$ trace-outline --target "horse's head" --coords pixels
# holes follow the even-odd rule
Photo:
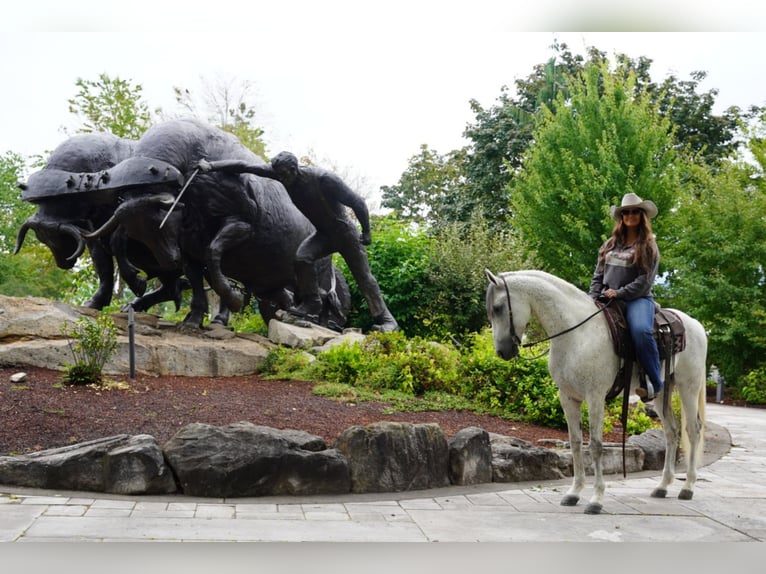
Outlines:
[[[513,295],[507,280],[502,276],[495,275],[488,270],[484,270],[490,282],[486,294],[486,305],[488,317],[492,328],[495,351],[499,357],[509,360],[519,355],[520,336],[524,331],[529,320],[531,310],[529,305],[522,299]]]

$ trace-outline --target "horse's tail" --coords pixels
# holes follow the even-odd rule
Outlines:
[[[705,419],[706,397],[706,385],[703,383],[700,387],[697,398],[697,423],[699,426],[699,439],[697,445],[696,460],[701,462],[704,451]],[[690,442],[687,430],[686,421],[688,416],[683,406],[682,401],[681,418],[681,427],[682,431],[681,440],[681,447],[682,451],[688,453],[690,448]]]

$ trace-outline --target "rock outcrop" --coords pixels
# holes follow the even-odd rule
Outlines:
[[[213,324],[201,330],[182,329],[174,324],[161,321],[158,316],[147,313],[134,313],[134,370],[140,374],[191,376],[240,376],[253,374],[272,348],[278,345],[308,349],[316,347],[324,348],[347,341],[359,340],[365,336],[353,330],[340,333],[317,326],[292,325],[275,320],[270,321],[269,338],[250,334],[238,334],[221,325]],[[73,360],[68,340],[62,334],[63,328],[74,324],[83,317],[95,318],[98,312],[90,308],[74,307],[37,297],[11,297],[0,295],[0,364],[5,365],[42,367],[60,370]],[[104,367],[104,373],[110,375],[130,373],[130,352],[127,313],[116,313],[112,317],[119,330],[117,351]]]

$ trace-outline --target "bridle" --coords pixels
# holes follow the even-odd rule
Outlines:
[[[515,329],[509,287],[505,278],[501,276],[505,290],[508,310],[509,322],[509,329],[512,342],[517,346],[522,346],[520,337],[516,334]]]
[[[510,290],[505,277],[499,276],[503,283],[506,295],[509,319],[509,329],[512,342],[516,345],[525,348],[531,347],[550,340],[568,333],[578,328],[598,314],[602,312],[611,304],[614,299],[610,298],[607,303],[600,307],[593,313],[577,324],[551,336],[529,343],[522,344],[520,337],[516,334],[515,329],[510,294]]]

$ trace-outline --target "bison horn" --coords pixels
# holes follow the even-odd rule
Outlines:
[[[59,224],[59,229],[68,233],[76,240],[77,246],[74,253],[67,258],[67,260],[75,260],[81,256],[84,251],[86,245],[83,236],[83,230],[80,228],[72,224]]]
[[[108,221],[103,224],[100,228],[90,233],[83,234],[84,239],[90,239],[99,238],[106,234],[110,233],[117,227],[118,223],[118,215],[119,207],[118,210],[110,217]]]
[[[20,250],[23,244],[26,235],[29,229],[34,229],[34,223],[33,217],[29,217],[22,225],[19,230],[17,235],[17,239],[15,247],[13,254],[17,254]]]

